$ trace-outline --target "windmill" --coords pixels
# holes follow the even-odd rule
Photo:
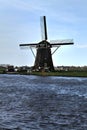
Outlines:
[[[61,40],[57,40],[56,42],[56,40],[51,42],[48,42],[47,33],[46,20],[46,16],[42,16],[41,19],[41,29],[42,37],[42,41],[41,41],[38,43],[22,44],[18,45],[21,47],[30,47],[30,48],[32,52],[35,57],[35,62],[33,68],[35,70],[44,70],[44,71],[46,70],[53,71],[54,69],[53,63],[52,56],[57,50],[61,45],[70,45],[74,44],[72,39]],[[36,48],[36,57],[35,55],[32,48],[34,48],[32,47]],[[51,52],[51,48],[52,48],[55,47],[55,49],[53,53]]]

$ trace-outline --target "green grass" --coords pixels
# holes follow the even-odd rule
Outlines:
[[[0,68],[0,74],[1,74],[5,73],[5,69],[4,68]]]
[[[34,72],[28,73],[23,71],[17,72],[15,72],[15,74],[26,75],[31,75],[44,76],[60,76],[73,77],[87,77],[87,71],[81,71],[83,70],[79,71],[81,70],[77,71],[79,70],[75,71],[74,70],[72,71],[61,71],[47,72]],[[6,73],[5,69],[1,68],[0,69],[0,74]]]
[[[46,76],[61,76],[74,77],[87,77],[87,70],[86,72],[84,71],[57,71],[59,72],[56,71],[54,72],[34,72],[30,73],[33,75]]]

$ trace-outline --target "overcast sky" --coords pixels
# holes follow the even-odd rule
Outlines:
[[[53,56],[53,60],[54,66],[66,65],[70,65],[82,66],[87,65],[87,0],[0,0],[0,64],[8,64],[21,66],[22,65],[26,65],[31,66],[34,64],[34,60],[35,60],[30,49],[21,50],[19,46],[20,43],[38,43],[41,39],[40,16],[46,15],[47,20],[48,40],[48,41],[52,40],[65,39],[73,39],[74,41],[74,45],[66,46],[61,46],[58,50]]]

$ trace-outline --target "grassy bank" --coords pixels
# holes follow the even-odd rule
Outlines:
[[[61,76],[74,77],[87,77],[87,70],[86,72],[84,71],[57,71],[55,72],[34,72],[30,73],[33,75],[46,76]]]
[[[87,77],[87,71],[62,71],[48,72],[34,72],[28,73],[23,71],[17,72],[7,72],[3,70],[0,70],[0,74],[14,74],[27,75],[31,75],[44,76],[60,76],[73,77]]]

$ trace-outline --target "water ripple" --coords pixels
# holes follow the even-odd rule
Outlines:
[[[81,78],[53,77],[42,77],[38,76],[8,75],[0,75],[0,130],[58,130],[86,130],[87,128],[87,79],[85,78]]]

